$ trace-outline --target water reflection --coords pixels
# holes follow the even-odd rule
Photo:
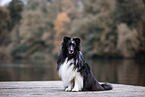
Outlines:
[[[93,61],[92,65],[93,63],[92,67],[97,79],[100,81],[106,81],[116,83],[130,84],[139,85],[145,85],[145,66],[144,62],[135,62],[132,60],[127,60],[119,61],[121,60],[115,61],[105,61],[101,60],[103,61],[96,61],[95,65]]]
[[[94,73],[98,81],[110,82],[115,83],[132,84],[137,85],[141,85],[145,86],[145,62],[135,62],[132,60],[100,60],[94,61],[94,60],[92,61],[88,61],[88,62],[92,67]],[[11,64],[7,63],[0,63],[0,81],[24,81],[37,80],[41,81],[42,80],[59,80],[59,79],[56,68],[56,63],[22,63]]]
[[[41,64],[32,63],[28,64],[29,63],[21,64],[2,64],[1,62],[0,69],[0,80],[3,81],[23,81],[38,80],[57,80],[58,78],[57,74],[56,65],[52,64],[45,64],[47,63]]]

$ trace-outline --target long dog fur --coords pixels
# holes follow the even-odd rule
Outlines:
[[[59,75],[61,78],[63,82],[65,89],[65,91],[97,91],[110,90],[114,87],[108,83],[100,84],[99,83],[96,79],[90,67],[86,62],[81,52],[80,43],[81,42],[79,38],[72,38],[72,39],[69,37],[64,37],[63,40],[62,44],[62,48],[59,56],[57,62],[57,70],[59,71]],[[70,45],[74,50],[73,54],[69,54],[69,51]]]

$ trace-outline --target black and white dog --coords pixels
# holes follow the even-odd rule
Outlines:
[[[109,83],[99,84],[99,83],[96,79],[90,68],[90,67],[85,61],[82,55],[80,48],[80,39],[78,38],[72,38],[72,39],[69,37],[64,37],[63,40],[62,45],[62,49],[60,54],[58,58],[57,64],[58,64],[57,68],[60,76],[63,82],[64,88],[65,86],[65,91],[88,91],[111,90],[112,88],[112,87]]]

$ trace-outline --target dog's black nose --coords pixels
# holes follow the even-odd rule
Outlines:
[[[75,52],[73,50],[69,50],[69,54],[73,54]]]
[[[70,50],[71,53],[73,53],[73,50]]]

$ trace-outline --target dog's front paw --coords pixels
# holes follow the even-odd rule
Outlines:
[[[76,88],[74,88],[73,87],[72,92],[77,92],[82,91]]]
[[[70,92],[72,90],[68,88],[65,89],[66,92]]]

